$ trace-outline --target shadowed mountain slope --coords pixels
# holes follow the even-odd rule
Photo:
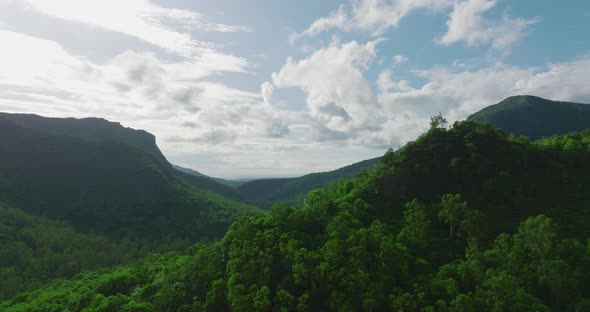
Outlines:
[[[275,203],[285,203],[294,204],[299,203],[302,196],[313,190],[328,186],[330,184],[340,180],[349,179],[355,176],[358,172],[379,162],[380,157],[366,160],[332,171],[307,174],[301,177],[293,178],[285,178],[263,179],[246,182],[237,189],[244,199],[263,208],[269,208]]]
[[[65,120],[66,126],[58,125],[59,119],[44,121],[42,117],[35,116],[29,128],[28,118],[19,118],[15,121],[0,117],[0,201],[22,209],[29,213],[66,221],[82,231],[99,233],[115,238],[132,238],[146,240],[163,240],[206,237],[215,237],[223,234],[229,223],[241,215],[255,213],[257,209],[224,196],[215,191],[222,188],[229,194],[232,190],[211,180],[195,181],[184,181],[172,168],[158,150],[151,135],[146,132],[123,128],[116,124],[97,119]],[[97,131],[84,128],[86,121],[90,129],[95,129],[97,123],[101,125]],[[81,130],[72,135],[73,124]],[[118,130],[104,130],[113,126]],[[108,133],[117,133],[112,138]]]
[[[506,132],[507,134],[524,135],[533,140],[554,135],[563,134],[570,132],[579,131],[590,128],[590,105],[577,103],[567,102],[553,101],[534,96],[514,96],[508,98],[497,104],[488,107],[468,117],[468,120],[480,123],[487,123]]]

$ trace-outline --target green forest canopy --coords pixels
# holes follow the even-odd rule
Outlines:
[[[153,255],[134,264],[107,271],[86,273],[39,290],[19,294],[1,306],[8,311],[155,311],[381,311],[385,310],[426,311],[590,311],[590,230],[585,223],[590,213],[590,151],[590,130],[529,142],[526,138],[510,139],[502,132],[491,127],[470,122],[457,122],[449,129],[435,127],[397,152],[387,152],[380,164],[362,172],[354,178],[308,194],[300,207],[276,205],[269,216],[244,217],[233,223],[221,241],[195,245],[185,252]]]

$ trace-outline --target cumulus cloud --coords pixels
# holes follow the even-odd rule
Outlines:
[[[307,94],[306,101],[309,115],[312,120],[332,131],[351,131],[376,126],[377,113],[379,110],[376,96],[372,86],[363,76],[363,72],[375,57],[375,47],[378,41],[372,41],[362,45],[354,41],[341,45],[334,45],[317,51],[307,58],[297,61],[289,58],[284,66],[277,72],[272,74],[273,85],[278,88],[287,88],[292,87],[301,89]]]
[[[393,69],[384,69],[373,83],[363,76],[374,60],[375,41],[362,44],[353,41],[348,43],[330,46],[316,51],[306,58],[296,61],[289,58],[280,71],[273,74],[273,90],[277,91],[283,88],[299,88],[305,92],[307,106],[304,114],[296,121],[309,126],[310,131],[305,133],[311,142],[349,145],[379,148],[397,147],[415,138],[428,127],[429,117],[441,112],[452,122],[466,118],[470,114],[513,95],[532,94],[556,100],[576,101],[590,103],[590,89],[584,77],[590,76],[590,58],[586,57],[557,64],[550,64],[545,67],[523,67],[501,63],[497,63],[477,69],[468,69],[454,65],[449,67],[435,66],[426,70],[412,71],[418,78],[427,82],[415,87],[411,81],[397,78]]]
[[[393,91],[393,90],[398,91],[408,91],[413,89],[410,85],[410,82],[406,80],[394,81],[391,78],[392,74],[392,70],[387,69],[380,73],[377,80],[377,85],[378,89],[382,92]]]
[[[405,124],[404,120],[418,122],[414,129],[424,130],[427,125],[427,118],[439,112],[443,113],[450,121],[461,120],[480,109],[514,95],[531,94],[556,100],[590,103],[590,88],[582,77],[590,76],[590,59],[586,58],[557,64],[552,64],[545,68],[525,68],[498,63],[492,66],[470,71],[455,71],[450,68],[435,68],[419,72],[418,75],[429,81],[417,89],[410,87],[403,90],[393,88],[382,88],[378,98],[384,109],[384,113],[391,118],[388,125],[384,126],[385,131],[396,131],[395,123]],[[411,136],[398,135],[401,141],[407,141]],[[394,85],[402,82],[389,79],[390,83]],[[415,131],[408,134],[416,135]]]
[[[483,15],[497,5],[495,0],[466,0],[455,4],[447,22],[448,31],[438,40],[439,43],[447,46],[459,42],[464,42],[470,46],[481,44],[490,44],[496,48],[503,48],[508,46],[525,36],[529,26],[539,21],[537,18],[530,19],[518,18],[512,18],[506,14],[499,20],[490,20]]]
[[[438,43],[448,46],[458,42],[464,42],[470,46],[481,44],[490,44],[495,48],[504,48],[517,41],[524,36],[531,25],[539,22],[538,18],[527,19],[523,18],[513,18],[505,13],[498,21],[483,15],[496,6],[496,0],[461,0],[457,1],[449,0],[352,0],[349,5],[342,5],[336,10],[327,15],[316,20],[306,29],[300,33],[296,33],[291,36],[291,43],[300,37],[313,36],[332,29],[336,29],[347,32],[358,31],[365,31],[374,36],[379,36],[389,29],[397,27],[402,19],[415,10],[426,10],[438,13],[445,12],[452,7],[447,24],[447,31],[443,36],[437,39]]]
[[[517,81],[533,75],[534,69],[521,68],[499,64],[488,68],[484,68],[476,71],[463,71],[455,72],[447,68],[435,68],[419,72],[418,75],[429,81],[420,88],[413,88],[408,86],[404,90],[382,91],[379,96],[386,114],[393,116],[400,114],[405,114],[411,119],[423,119],[441,112],[447,116],[450,121],[458,120],[488,105],[498,102],[507,96],[511,95],[511,91]]]
[[[453,5],[453,0],[353,0],[349,6],[342,5],[335,11],[324,17],[317,19],[306,29],[300,33],[294,34],[291,38],[292,41],[304,36],[313,36],[331,29],[337,29],[348,32],[355,31],[365,31],[375,36],[378,36],[388,29],[397,26],[402,19],[413,11],[422,9],[432,11],[440,11]]]
[[[590,57],[586,57],[567,62],[552,64],[549,65],[547,70],[542,71],[538,71],[530,77],[516,81],[514,86],[511,91],[520,94],[531,94],[557,100],[569,101],[573,101],[590,104],[590,86],[587,82],[586,77],[590,76]]]

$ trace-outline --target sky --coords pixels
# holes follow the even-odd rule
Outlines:
[[[590,3],[586,0],[386,0],[316,1],[226,0],[206,1],[172,0],[0,0],[0,111],[38,114],[53,117],[99,117],[153,133],[168,161],[215,177],[236,178],[293,176],[334,169],[383,154],[388,148],[398,148],[427,130],[430,117],[440,112],[452,123],[511,95],[528,94],[556,100],[590,103]]]

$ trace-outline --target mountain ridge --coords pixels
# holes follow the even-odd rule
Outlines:
[[[77,118],[69,117],[65,118],[51,117],[44,117],[36,114],[6,113],[0,112],[0,119],[8,120],[22,127],[36,130],[47,133],[76,137],[88,140],[101,141],[116,141],[123,142],[144,149],[166,164],[170,164],[169,163],[156,144],[156,139],[154,135],[144,130],[125,127],[119,123],[96,117]]]
[[[229,188],[208,179],[197,179],[181,177],[160,156],[135,145],[113,140],[86,139],[53,131],[44,131],[42,126],[22,127],[26,120],[19,119],[18,123],[0,117],[0,176],[0,200],[22,209],[26,212],[69,222],[81,230],[105,234],[113,238],[138,238],[150,240],[160,240],[220,236],[234,219],[242,215],[255,213],[255,207],[233,200],[237,195]],[[144,132],[136,132],[145,138]],[[38,115],[33,121],[39,122]],[[88,120],[81,120],[82,125]]]
[[[545,137],[579,131],[590,128],[590,105],[581,103],[548,100],[540,97],[528,95],[518,95],[509,97],[498,103],[489,106],[469,116],[467,120],[482,123],[487,123],[504,131],[509,134],[524,135],[533,140],[539,139]]]
[[[263,208],[269,209],[274,203],[284,203],[295,204],[300,203],[300,198],[304,195],[315,189],[324,187],[339,180],[349,179],[354,177],[358,172],[379,162],[380,157],[360,161],[331,171],[311,173],[299,177],[291,178],[278,178],[258,179],[247,182],[239,186],[237,190],[246,200]]]

